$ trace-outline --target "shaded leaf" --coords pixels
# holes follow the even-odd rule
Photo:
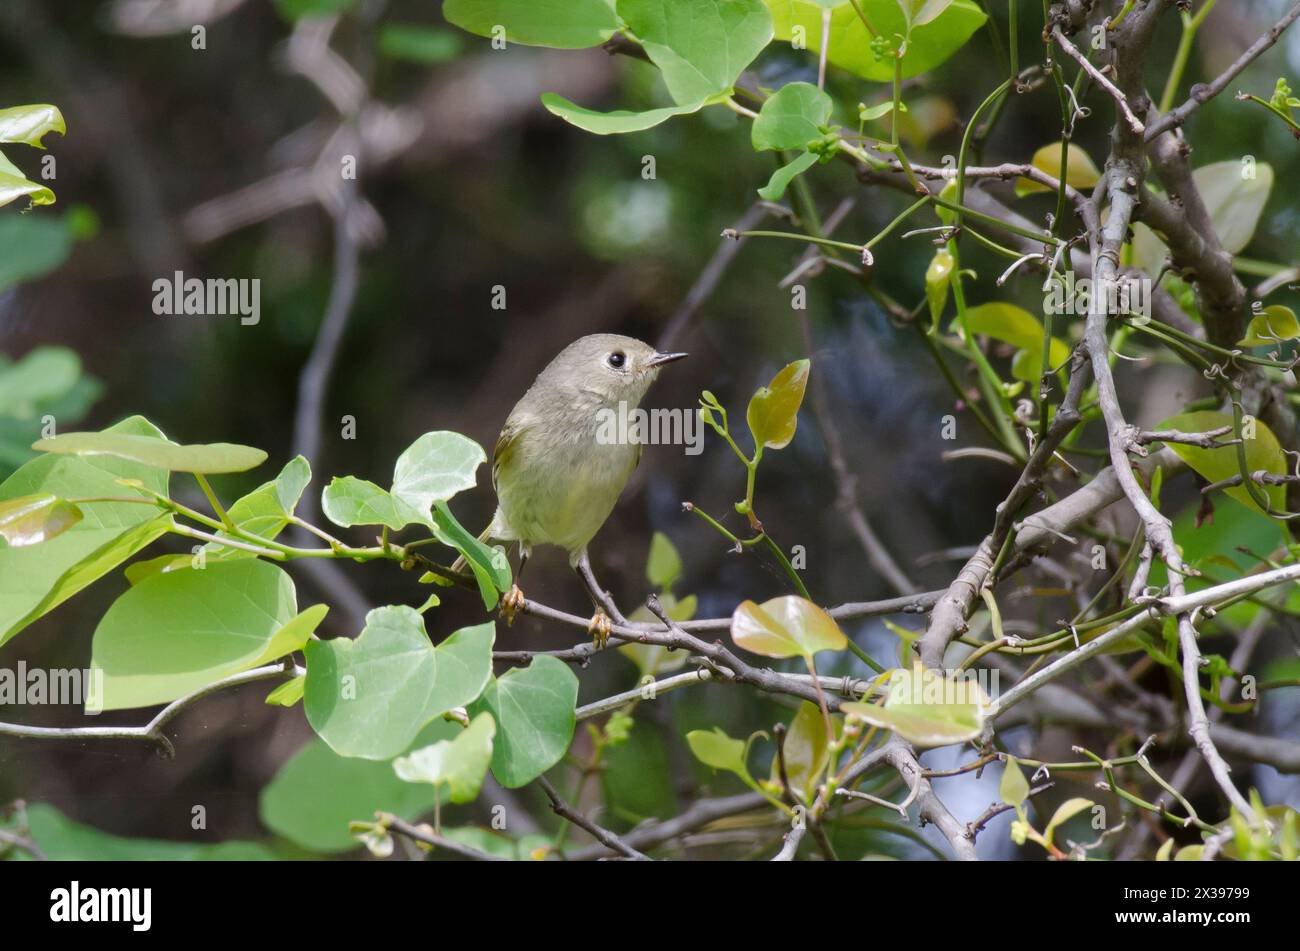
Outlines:
[[[910,669],[897,668],[891,675],[884,705],[854,702],[841,704],[841,711],[856,716],[872,725],[891,730],[908,741],[923,747],[943,746],[975,739],[982,731],[988,699],[974,678],[948,678],[917,663]]]
[[[432,527],[439,540],[460,552],[464,557],[476,579],[485,608],[489,610],[495,606],[501,594],[511,587],[511,572],[509,563],[502,550],[490,547],[475,537],[459,523],[444,502],[436,502],[432,514]]]
[[[640,131],[654,127],[674,117],[698,112],[706,104],[703,100],[685,105],[638,111],[618,110],[604,112],[580,106],[554,93],[546,93],[541,96],[541,103],[548,111],[582,130],[598,135],[623,134]]]
[[[819,139],[831,116],[832,102],[829,96],[816,86],[805,82],[793,82],[785,85],[765,101],[751,128],[751,142],[755,150],[791,150],[807,148],[810,142]]]
[[[314,737],[283,764],[271,782],[259,794],[260,819],[270,830],[304,848],[327,853],[346,852],[358,847],[348,828],[352,820],[372,820],[376,811],[390,812],[412,821],[433,808],[440,793],[429,785],[406,783],[397,777],[390,763],[343,757],[333,752],[323,740]],[[436,719],[417,736],[412,746],[422,746],[455,736],[463,729],[457,724]]]
[[[561,49],[576,49],[595,46],[607,41],[620,24],[611,4],[603,0],[479,0],[445,0],[442,13],[448,21],[473,34],[491,38],[495,26],[504,26],[507,42]]]
[[[1209,482],[1215,482],[1240,474],[1236,445],[1207,449],[1176,443],[1170,443],[1166,446]],[[1255,438],[1244,440],[1247,475],[1262,469],[1275,475],[1287,472],[1285,456],[1275,436],[1263,421],[1255,420]],[[1199,411],[1173,416],[1159,423],[1155,428],[1197,433],[1209,431],[1233,424],[1232,415],[1215,411]],[[1256,486],[1257,490],[1265,495],[1277,511],[1285,510],[1285,486]],[[1257,511],[1262,511],[1244,486],[1238,485],[1223,490],[1232,498]],[[1233,438],[1230,433],[1222,439]]]
[[[819,157],[813,152],[805,151],[787,164],[776,169],[772,174],[767,184],[757,190],[758,195],[766,201],[776,202],[782,198],[793,179],[809,169],[819,161]]]

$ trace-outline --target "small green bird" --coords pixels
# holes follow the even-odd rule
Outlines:
[[[686,353],[662,353],[638,339],[612,334],[595,334],[580,338],[563,349],[539,375],[510,413],[494,446],[492,475],[499,506],[482,539],[520,543],[519,577],[534,545],[547,544],[565,548],[597,607],[589,629],[602,647],[609,637],[610,620],[603,607],[608,599],[591,572],[586,546],[608,518],[641,457],[643,446],[636,441],[598,438],[608,413],[630,413],[639,403],[665,364],[681,359]],[[503,613],[510,621],[525,601],[517,582],[502,600]]]

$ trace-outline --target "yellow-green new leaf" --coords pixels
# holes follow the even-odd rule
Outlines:
[[[1031,382],[1038,380],[1042,365],[1043,343],[1043,325],[1039,320],[1023,308],[1004,302],[994,302],[967,309],[965,327],[971,334],[982,334],[1015,346],[1021,352],[1013,362],[1012,371],[1016,378]],[[1069,358],[1070,348],[1063,340],[1052,337],[1047,361],[1050,367],[1059,367]]]
[[[808,658],[823,650],[844,650],[847,646],[847,639],[832,617],[818,606],[800,596],[788,595],[769,600],[760,605],[748,600],[739,605],[732,616],[731,635],[736,645],[756,654],[777,658],[801,656]]]
[[[1008,755],[1005,764],[999,788],[999,794],[1002,801],[1013,806],[1020,806],[1027,798],[1030,790],[1029,785],[1015,757]]]
[[[1068,800],[1059,806],[1049,822],[1044,832],[1044,838],[1050,845],[1053,841],[1054,834],[1057,828],[1079,813],[1093,806],[1093,800],[1075,797]]]
[[[1292,308],[1280,305],[1272,305],[1265,308],[1252,318],[1245,336],[1238,344],[1242,346],[1275,346],[1282,340],[1300,338],[1300,322]]]
[[[16,142],[44,149],[42,138],[51,131],[61,135],[66,133],[65,121],[59,109],[50,104],[33,104],[0,109],[0,143]]]
[[[931,331],[937,330],[947,300],[954,262],[953,256],[945,249],[941,249],[936,252],[929,265],[925,277],[926,296],[931,317]]]
[[[60,535],[81,520],[83,516],[81,509],[66,500],[50,494],[35,494],[16,498],[0,502],[0,538],[10,549],[40,544]]]
[[[828,741],[826,724],[817,705],[804,700],[789,726],[782,746],[786,775],[792,789],[803,794],[806,800],[811,802],[817,784],[825,769],[828,756]],[[770,773],[772,783],[780,787],[780,757],[773,755]]]
[[[1280,445],[1271,430],[1261,420],[1245,418],[1243,422],[1243,435],[1254,437],[1244,440],[1247,475],[1262,470],[1275,474],[1286,473],[1286,461]],[[1208,449],[1177,443],[1168,443],[1167,447],[1185,461],[1188,466],[1212,483],[1240,474],[1236,445]],[[1192,433],[1205,432],[1234,424],[1232,415],[1215,411],[1198,411],[1173,416],[1158,424],[1155,429],[1169,429]],[[1274,510],[1285,510],[1285,488],[1281,486],[1259,486],[1255,490],[1267,496]],[[1255,503],[1245,485],[1237,485],[1224,489],[1227,495],[1258,511],[1264,510]],[[1224,439],[1233,438],[1230,432]]]
[[[794,437],[797,426],[797,414],[803,400],[810,369],[810,360],[803,359],[790,363],[777,374],[768,385],[759,389],[751,399],[747,409],[747,421],[756,445],[774,449],[784,448]]]
[[[398,777],[407,782],[432,784],[436,787],[447,785],[452,803],[468,803],[476,798],[492,759],[493,745],[496,729],[495,720],[489,712],[483,712],[474,717],[469,726],[451,740],[442,740],[394,760],[393,767]]]
[[[1076,144],[1070,143],[1067,148],[1066,184],[1078,190],[1091,189],[1100,180],[1100,173],[1090,156]],[[1031,162],[1034,167],[1057,179],[1060,175],[1061,145],[1059,141],[1042,147],[1035,152]],[[1030,179],[1021,177],[1017,179],[1015,190],[1016,196],[1052,191],[1048,187]]]
[[[747,745],[744,741],[732,738],[715,726],[712,731],[697,730],[687,733],[686,738],[692,753],[700,762],[710,767],[734,773],[751,786],[755,785],[745,762]]]
[[[974,677],[947,677],[916,664],[911,670],[897,669],[891,675],[884,705],[856,702],[841,704],[841,711],[858,717],[869,724],[893,731],[908,741],[922,747],[938,747],[975,739],[981,734],[989,701]]]

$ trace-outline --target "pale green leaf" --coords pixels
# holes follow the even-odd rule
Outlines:
[[[251,447],[225,443],[182,445],[158,438],[111,431],[66,433],[34,443],[32,448],[43,452],[81,456],[111,456],[166,470],[206,474],[242,472],[259,466],[267,457],[265,451]]]
[[[800,656],[809,658],[823,650],[844,650],[847,646],[847,639],[836,623],[823,609],[794,594],[770,599],[761,605],[745,600],[734,612],[731,624],[731,635],[734,643],[748,651],[765,656],[778,658]]]
[[[434,744],[417,749],[408,755],[394,760],[393,767],[400,779],[412,783],[426,783],[436,786],[447,785],[450,801],[454,803],[472,802],[477,797],[492,759],[495,722],[491,714],[484,712],[474,717],[469,726],[451,740],[441,740]]]

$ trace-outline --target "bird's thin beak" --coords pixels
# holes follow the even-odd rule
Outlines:
[[[681,359],[689,355],[683,352],[677,353],[657,353],[647,361],[647,367],[658,367]]]

